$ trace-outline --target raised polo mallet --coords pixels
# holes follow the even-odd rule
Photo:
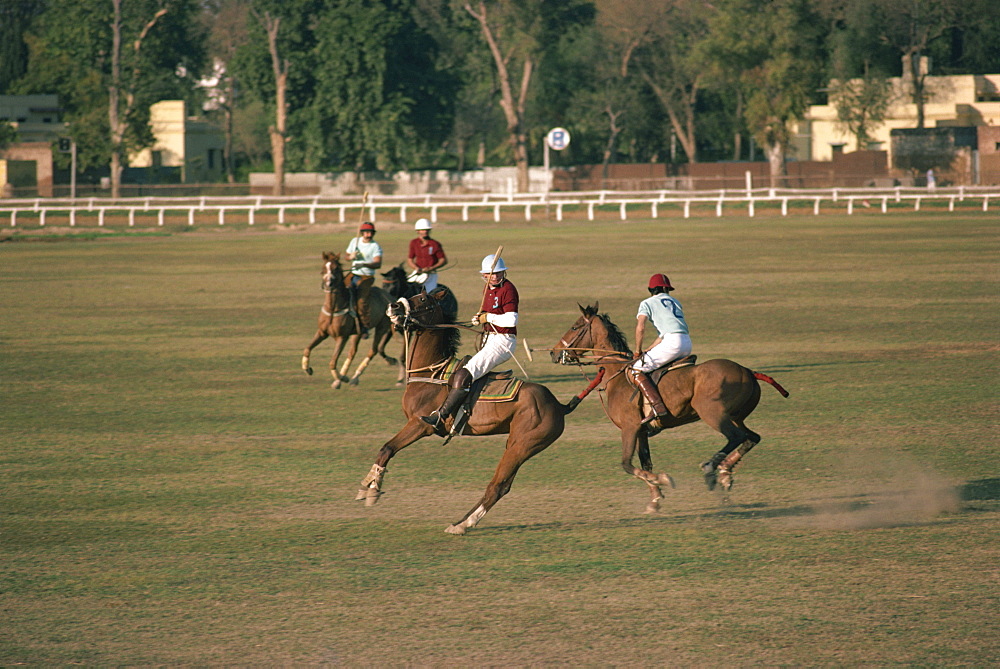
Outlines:
[[[490,270],[490,275],[492,275],[500,258],[503,249],[503,245],[500,245],[494,255],[492,264]],[[485,282],[483,294],[481,300],[480,309],[477,311],[482,311],[482,307],[489,289],[489,278]]]

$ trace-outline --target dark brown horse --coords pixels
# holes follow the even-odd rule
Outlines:
[[[398,433],[382,446],[369,473],[362,483],[356,499],[370,506],[378,502],[387,465],[397,452],[422,438],[434,434],[434,428],[420,419],[440,406],[448,391],[444,369],[454,358],[460,342],[460,332],[452,322],[456,312],[445,313],[442,306],[448,294],[436,291],[429,295],[423,291],[410,298],[400,298],[389,309],[395,328],[405,333],[408,341],[407,385],[402,398],[402,406],[407,422]],[[545,386],[524,381],[513,401],[477,403],[462,434],[475,436],[509,434],[505,449],[493,477],[480,501],[460,520],[445,529],[449,534],[463,534],[478,523],[491,508],[507,493],[520,466],[530,458],[548,447],[564,432],[564,416],[576,407],[576,402],[562,405]],[[450,418],[446,426],[453,427]]]
[[[407,280],[407,274],[401,264],[393,267],[387,272],[382,273],[383,281],[382,289],[393,299],[397,299],[401,297],[409,298],[424,290],[423,284],[417,283],[412,283]],[[451,292],[444,284],[439,284],[432,292],[440,290],[445,290]]]
[[[715,359],[669,371],[659,379],[658,388],[670,414],[647,425],[641,424],[644,414],[641,395],[626,378],[625,368],[633,362],[632,353],[622,333],[606,314],[598,314],[597,303],[592,307],[579,306],[582,314],[551,351],[552,362],[564,364],[582,364],[581,357],[604,369],[605,412],[621,432],[622,464],[625,471],[648,483],[652,497],[646,512],[656,512],[662,498],[661,485],[674,485],[668,474],[653,474],[647,438],[662,430],[701,420],[727,438],[727,444],[701,467],[710,490],[718,483],[725,490],[731,489],[733,470],[742,457],[760,441],[760,436],[745,426],[744,420],[755,410],[760,398],[760,380],[772,384],[785,398],[789,394],[770,377],[725,359]],[[638,445],[641,468],[633,467],[632,459]]]
[[[360,377],[377,353],[390,365],[399,365],[398,361],[385,353],[385,348],[393,334],[391,324],[385,310],[391,300],[385,292],[375,287],[371,289],[368,302],[372,327],[370,331],[370,350],[358,366],[353,376],[347,377],[348,370],[358,349],[360,337],[358,318],[352,308],[350,291],[346,284],[344,271],[340,264],[340,255],[326,251],[322,255],[324,261],[322,285],[326,295],[318,320],[318,329],[312,340],[304,350],[301,365],[303,370],[311,376],[310,356],[312,349],[327,338],[334,338],[334,349],[330,362],[330,371],[333,379],[332,388],[339,389],[344,381],[357,386]],[[344,363],[338,374],[336,366],[344,345],[350,344]],[[404,370],[400,365],[400,379]]]
[[[421,292],[424,292],[424,285],[419,283],[412,283],[407,281],[407,275],[401,264],[393,267],[386,273],[382,273],[383,281],[382,289],[394,300],[401,297],[410,298]],[[457,312],[457,301],[450,289],[443,284],[438,284],[432,292],[445,294],[442,298],[442,306],[445,312]],[[396,386],[404,385],[404,370],[406,363],[406,349],[404,345],[400,358],[401,370]]]

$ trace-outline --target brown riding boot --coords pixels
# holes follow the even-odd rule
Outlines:
[[[451,379],[449,393],[440,407],[428,416],[422,416],[421,420],[433,427],[439,436],[446,436],[445,421],[452,417],[470,391],[473,379],[471,373],[464,367],[455,372]]]
[[[652,408],[653,412],[642,420],[640,424],[647,424],[660,417],[670,415],[661,397],[657,387],[652,381],[646,373],[633,370],[632,375],[637,385]]]

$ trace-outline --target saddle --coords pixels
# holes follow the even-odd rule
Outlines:
[[[444,441],[445,445],[453,436],[464,434],[477,402],[492,403],[507,402],[515,400],[523,384],[523,380],[514,377],[513,369],[496,372],[490,372],[474,382],[470,390],[462,404],[455,413],[451,429]],[[464,365],[468,357],[456,365],[456,369]]]
[[[696,364],[697,355],[692,354],[674,361],[658,368],[649,373],[648,376],[654,384],[658,384],[659,380],[666,374],[671,371],[688,366],[692,366]]]
[[[674,361],[658,368],[647,374],[654,386],[658,385],[659,380],[666,374],[671,371],[681,368],[696,365],[697,355],[692,354]],[[641,393],[633,374],[627,372],[626,377],[633,388],[633,392],[630,398],[630,402],[634,400],[637,393],[642,397],[642,410],[644,415],[648,413],[651,409],[644,393]],[[654,420],[647,427],[647,436],[653,436],[663,429],[659,420]]]

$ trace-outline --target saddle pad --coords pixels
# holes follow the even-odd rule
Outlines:
[[[508,377],[508,378],[491,379],[484,387],[476,400],[480,402],[505,402],[514,400],[523,383],[522,379]]]

